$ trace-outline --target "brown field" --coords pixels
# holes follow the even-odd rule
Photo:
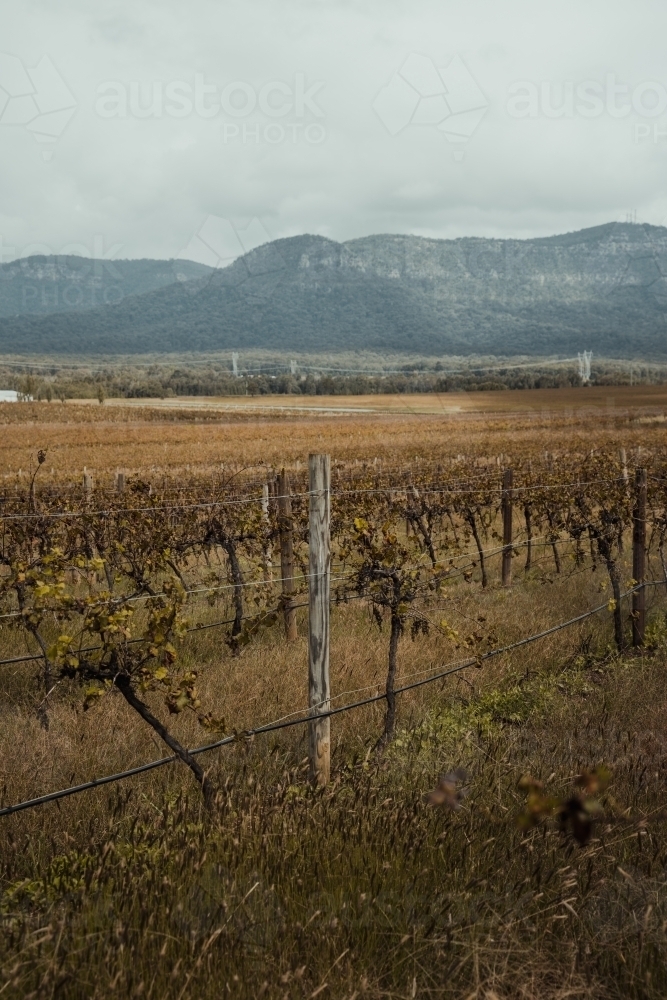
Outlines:
[[[332,784],[317,792],[306,781],[307,736],[302,727],[245,739],[244,729],[292,714],[307,705],[306,609],[299,610],[299,638],[288,646],[279,621],[235,655],[222,629],[191,634],[179,645],[180,664],[197,670],[201,702],[239,736],[231,746],[202,756],[219,791],[217,810],[206,813],[191,774],[178,764],[0,819],[0,997],[80,1000],[135,997],[171,1000],[315,1000],[659,1000],[667,994],[667,620],[663,586],[650,591],[648,648],[617,654],[608,611],[400,698],[397,739],[380,754],[376,747],[385,711],[383,702],[332,718]],[[504,457],[522,453],[665,447],[667,387],[623,388],[412,397],[315,397],[287,411],[263,411],[256,400],[199,400],[3,405],[0,474],[25,476],[39,447],[49,449],[42,477],[77,477],[85,466],[103,480],[120,467],[137,474],[187,475],[220,467],[292,464],[319,450],[345,461],[443,460],[458,454]],[[38,665],[0,665],[0,798],[6,804],[164,756],[164,745],[112,689],[84,712],[80,687],[66,679],[51,696],[48,729],[38,719],[43,696]],[[500,556],[489,558],[490,587],[459,577],[427,606],[429,616],[461,631],[483,628],[502,646],[608,601],[604,568],[566,542],[557,574],[550,546],[539,547],[528,573],[517,554],[512,588],[500,586]],[[331,610],[331,682],[334,705],[383,691],[389,628],[380,629],[363,601]],[[526,796],[517,783],[530,774],[559,799],[576,793],[575,778],[603,764],[612,772],[591,841],[580,846],[551,819],[526,830],[517,824]],[[400,637],[397,685],[453,662],[462,655],[452,634],[434,629]],[[191,712],[169,716],[161,696],[148,692],[150,707],[188,747],[210,741]],[[453,811],[434,809],[426,798],[441,774],[465,767],[467,794]],[[33,653],[34,640],[4,624],[0,628],[0,657]],[[187,608],[191,621],[214,621],[229,614],[229,601],[194,599]],[[624,581],[631,580],[631,528],[620,556]]]
[[[585,450],[593,427],[597,446],[648,446],[664,434],[667,405],[667,386],[628,387],[490,392],[436,396],[300,397],[273,397],[266,403],[252,399],[107,401],[102,407],[98,403],[2,404],[0,411],[3,439],[0,455],[0,475],[25,473],[39,448],[49,449],[45,472],[57,476],[79,475],[84,467],[104,478],[120,467],[133,474],[148,470],[176,475],[228,466],[288,465],[305,460],[310,452],[323,451],[342,461],[366,460],[407,461],[419,457],[438,460],[460,453],[495,456],[509,453],[524,442],[551,450],[576,448]]]
[[[214,397],[161,399],[108,399],[105,404],[169,409],[197,407],[203,409],[252,410],[276,413],[297,410],[355,412],[360,410],[382,413],[430,414],[467,413],[559,412],[592,408],[596,411],[612,408],[656,407],[663,410],[667,407],[667,385],[640,385],[636,386],[594,386],[575,388],[465,392],[381,395],[377,394],[346,396],[326,395],[310,396]],[[100,405],[94,400],[80,401],[93,407]]]

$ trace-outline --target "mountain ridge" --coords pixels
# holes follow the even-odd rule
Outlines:
[[[0,318],[21,315],[50,315],[55,312],[67,312],[77,309],[90,309],[106,304],[116,304],[129,296],[144,294],[180,281],[194,280],[211,272],[212,268],[201,263],[185,260],[162,260],[149,258],[131,259],[111,259],[60,254],[56,255],[31,255],[0,265]]]
[[[298,352],[366,350],[424,354],[569,355],[585,348],[609,357],[636,356],[667,358],[667,228],[627,223],[610,223],[584,230],[523,240],[471,237],[444,240],[400,234],[374,234],[339,243],[327,237],[308,234],[276,240],[256,248],[225,267],[124,297],[120,304],[41,316],[0,317],[0,350],[30,353],[135,353],[263,348]],[[185,262],[162,262],[173,271]]]

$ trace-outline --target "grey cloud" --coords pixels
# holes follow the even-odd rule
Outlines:
[[[1,50],[22,68],[34,93],[11,95],[0,85],[0,254],[21,256],[30,245],[41,244],[59,254],[68,245],[122,244],[121,256],[176,257],[196,242],[207,219],[258,220],[271,239],[308,231],[342,240],[378,232],[414,233],[433,237],[546,235],[625,218],[634,209],[641,220],[661,225],[667,217],[667,62],[663,43],[667,9],[659,0],[593,2],[538,6],[517,0],[500,4],[482,0],[459,6],[428,0],[362,3],[249,0],[245,3],[175,2],[64,0],[63,4],[26,3],[6,12]],[[29,123],[25,108],[16,123],[1,120],[10,100],[33,96],[37,110]],[[66,90],[44,94],[49,74],[31,82],[29,73],[39,66],[53,66]]]

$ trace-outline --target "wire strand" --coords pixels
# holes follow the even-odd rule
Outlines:
[[[138,513],[161,513],[167,511],[179,511],[217,508],[221,507],[265,502],[266,498],[258,496],[197,503],[139,507],[113,508],[90,510],[24,513],[20,514],[0,514],[0,519],[8,521],[30,519],[63,519],[81,517],[91,517]],[[603,479],[570,483],[545,483],[511,487],[513,492],[530,492],[540,490],[580,488],[595,485],[608,485],[625,481],[623,476],[611,479]],[[389,493],[405,492],[413,489],[411,484],[381,487],[326,491],[331,498],[358,495],[381,495]],[[451,490],[446,483],[440,486],[419,490],[419,496],[447,493],[451,495],[470,495],[480,491],[477,489]],[[290,499],[305,499],[317,494],[318,490],[287,494]],[[503,487],[492,487],[486,491],[497,495],[506,492]],[[279,497],[270,497],[269,501],[276,501]]]
[[[295,719],[283,719],[232,735],[188,751],[193,756],[226,746],[241,740],[338,715],[386,699],[386,694],[379,694],[349,704]],[[560,631],[592,616],[607,608],[606,603],[533,635],[475,657],[446,669],[431,677],[419,680],[395,689],[393,694],[398,695],[434,682],[472,666]],[[179,760],[176,754],[123,771],[15,804],[0,809],[0,817],[4,816],[89,790],[96,787],[137,775]],[[664,581],[649,581],[632,588],[620,597],[626,597],[645,587],[663,585]]]

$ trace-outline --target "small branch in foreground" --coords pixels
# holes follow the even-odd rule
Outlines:
[[[212,805],[214,793],[213,787],[203,770],[194,758],[152,713],[146,704],[138,697],[131,684],[130,678],[124,674],[119,674],[115,679],[115,685],[129,704],[153,729],[177,756],[190,768],[201,787],[205,802],[208,808]]]

